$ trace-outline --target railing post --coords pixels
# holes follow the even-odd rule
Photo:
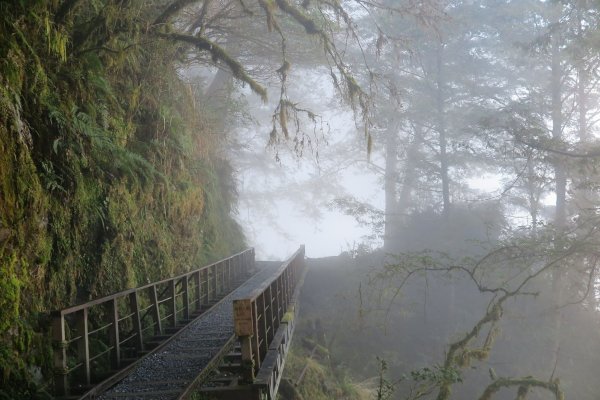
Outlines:
[[[160,315],[160,306],[158,300],[157,290],[156,285],[152,285],[150,289],[150,298],[153,305],[152,307],[153,309],[152,315],[155,322],[155,334],[159,335],[162,334],[162,327]]]
[[[220,282],[220,289],[218,293],[221,295],[225,292],[225,283],[224,285],[225,279],[225,271],[224,266],[225,262],[219,262],[215,268],[216,268],[217,272]]]
[[[287,281],[285,276],[285,272],[281,275],[282,279],[282,310],[283,310],[287,307],[288,301],[288,292]],[[282,311],[282,316],[285,312],[286,311]]]
[[[109,307],[109,313],[110,321],[112,324],[109,335],[110,345],[113,346],[113,350],[111,353],[111,364],[114,369],[118,369],[120,366],[120,361],[121,357],[120,350],[119,322],[118,305],[117,298],[114,298],[108,303]]]
[[[254,334],[251,341],[252,347],[252,351],[254,355],[254,372],[258,371],[260,367],[262,361],[260,352],[259,333],[257,315],[258,315],[257,310],[257,304],[254,300],[251,305],[252,313],[253,317],[252,320],[253,330]]]
[[[142,327],[140,317],[140,311],[137,294],[139,294],[137,290],[129,294],[130,306],[130,313],[133,314],[132,318],[133,324],[133,328],[136,334],[135,346],[138,353],[144,350],[144,345]]]
[[[195,284],[196,288],[196,294],[195,292],[197,302],[196,305],[196,310],[194,311],[201,311],[202,305],[202,297],[201,276],[201,272],[199,269],[194,275]]]
[[[216,299],[218,295],[218,286],[217,273],[216,264],[214,264],[211,266],[213,283],[212,285],[213,289],[213,296],[212,300],[216,300]]]
[[[89,385],[91,381],[91,376],[90,365],[88,327],[88,308],[84,308],[76,314],[77,316],[76,328],[77,334],[81,337],[77,340],[78,356],[78,360],[82,365],[84,382]]]
[[[190,315],[189,308],[189,275],[185,275],[182,279],[182,287],[183,309],[183,319],[188,320],[189,320]]]
[[[169,292],[171,299],[169,302],[170,308],[169,313],[170,311],[171,316],[169,319],[172,327],[175,327],[177,322],[177,313],[176,290],[176,284],[175,279],[171,279],[168,284],[169,286]]]
[[[277,325],[279,325],[281,318],[282,303],[281,296],[282,292],[281,291],[281,279],[278,277],[275,282],[276,288],[276,295],[275,293],[276,309],[275,316]]]
[[[268,328],[266,314],[266,309],[265,292],[263,291],[261,295],[257,298],[256,302],[257,312],[257,328],[259,351],[258,350],[259,358],[262,360],[264,356],[267,352],[269,345],[267,338],[267,330]]]
[[[204,296],[206,297],[206,304],[210,303],[210,283],[209,268],[205,268],[204,271],[203,269],[205,278],[203,281],[203,285],[205,286]]]
[[[69,395],[68,378],[67,374],[68,370],[67,365],[67,345],[65,334],[65,322],[63,314],[60,312],[56,312],[53,316],[52,330],[53,334],[54,356],[53,354],[54,364],[54,383],[56,394],[60,396],[64,396]]]
[[[275,323],[273,309],[274,304],[273,300],[272,289],[273,283],[267,289],[268,308],[265,306],[266,313],[265,311],[266,322],[268,322],[270,328],[267,332],[266,338],[268,343],[270,343],[274,336],[275,331],[277,328],[278,324]]]
[[[254,338],[254,321],[252,300],[247,299],[233,300],[234,316],[234,323],[235,333],[239,338],[241,346],[242,370],[242,377],[245,383],[253,383],[255,377],[254,368],[255,370],[254,353],[252,342]]]
[[[226,261],[227,281],[227,292],[231,291],[232,287],[232,270],[231,272],[232,267],[232,263],[231,259],[230,259]]]

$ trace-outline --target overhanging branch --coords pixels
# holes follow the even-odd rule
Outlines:
[[[158,35],[163,38],[192,45],[198,49],[204,51],[208,51],[211,55],[214,61],[222,62],[228,66],[234,77],[249,85],[252,90],[253,91],[260,96],[263,101],[267,101],[267,92],[265,88],[248,75],[241,63],[229,55],[226,50],[221,47],[217,44],[203,37],[174,33],[159,33]]]

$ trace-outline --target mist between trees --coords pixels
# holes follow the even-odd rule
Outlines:
[[[371,100],[366,120],[348,113],[322,67],[297,62],[289,73],[287,96],[324,118],[315,124],[308,120],[290,140],[270,140],[275,150],[257,158],[266,140],[256,142],[255,129],[232,124],[237,134],[231,140],[241,178],[241,220],[251,222],[258,244],[264,232],[274,231],[263,246],[265,254],[286,243],[317,235],[319,243],[331,240],[332,253],[344,246],[346,258],[316,261],[305,287],[303,336],[327,348],[329,358],[319,358],[339,374],[341,385],[348,374],[360,390],[346,392],[347,398],[448,399],[595,399],[600,391],[595,379],[600,358],[598,247],[598,30],[599,6],[585,1],[461,1],[438,3],[433,23],[423,23],[410,16],[378,11],[352,13],[359,43],[351,41],[345,49],[349,66]],[[256,106],[252,97],[236,96],[246,102],[256,119],[274,122],[277,132],[279,114],[271,114],[272,107]],[[351,239],[346,217],[353,217],[363,237]],[[308,357],[312,345],[297,351]],[[296,160],[299,147],[304,156]],[[332,389],[330,399],[340,395]],[[364,136],[365,123],[370,139]]]
[[[51,372],[47,311],[184,271],[242,248],[248,242],[265,255],[277,254],[292,242],[320,242],[322,252],[344,250],[342,256],[314,261],[305,286],[301,337],[318,344],[340,389],[322,397],[424,399],[598,399],[600,355],[599,193],[598,90],[600,59],[600,4],[584,0],[427,0],[266,0],[0,1],[0,383],[0,395],[9,398],[48,398]]]

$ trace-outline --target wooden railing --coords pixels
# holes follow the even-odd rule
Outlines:
[[[234,282],[254,268],[254,249],[249,249],[228,258],[178,276],[124,291],[79,305],[53,312],[53,338],[55,343],[54,358],[56,394],[60,396],[69,395],[75,388],[75,383],[85,389],[94,382],[102,379],[144,353],[151,344],[150,340],[169,331],[177,331],[179,322],[189,322],[191,316],[217,300],[218,297],[232,290]]]
[[[301,271],[304,266],[304,246],[301,246],[298,251],[283,264],[270,280],[265,282],[249,295],[242,298],[234,299],[233,303],[234,311],[234,321],[235,333],[239,338],[241,345],[243,377],[245,383],[254,383],[255,378],[269,350],[270,345],[274,338],[280,326],[292,311],[290,309],[296,286],[301,276]]]

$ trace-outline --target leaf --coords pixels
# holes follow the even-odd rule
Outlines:
[[[58,153],[59,142],[61,141],[61,138],[58,138],[53,141],[53,145],[52,147],[55,154],[59,154]]]

